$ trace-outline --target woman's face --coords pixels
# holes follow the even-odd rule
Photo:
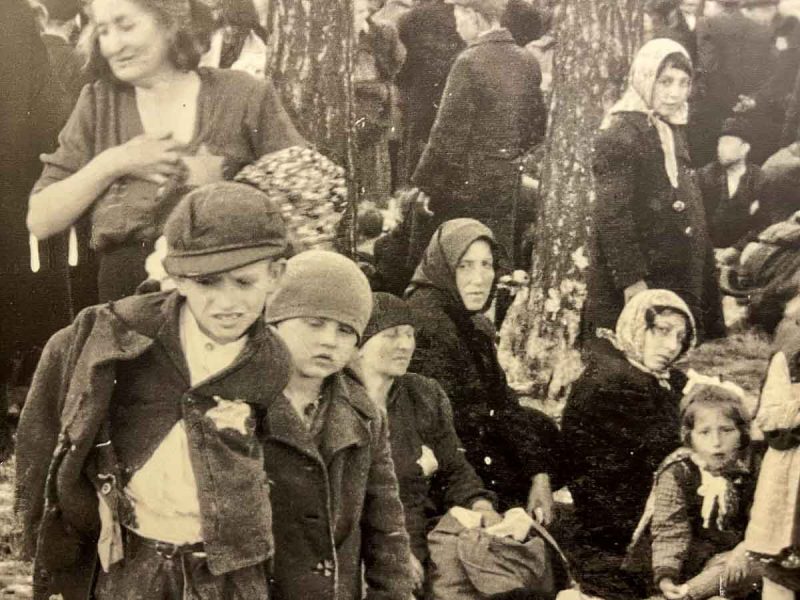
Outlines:
[[[477,240],[469,246],[456,267],[456,284],[461,300],[468,311],[480,311],[487,305],[490,296],[495,275],[493,254],[490,244],[484,240]]]
[[[415,336],[414,327],[410,325],[400,325],[395,327],[384,329],[367,340],[359,351],[361,367],[366,371],[392,378],[402,376],[407,372],[415,347]]]
[[[691,88],[691,77],[685,71],[672,67],[666,67],[656,80],[653,91],[652,108],[658,114],[665,117],[673,116],[680,111],[688,99]]]
[[[480,18],[477,12],[473,8],[455,4],[454,7],[454,13],[456,24],[456,28],[459,35],[464,41],[468,43],[476,39],[481,33]]]
[[[148,11],[134,1],[128,0],[94,0],[92,4],[100,53],[106,59],[113,74],[119,80],[132,85],[147,85],[160,75],[174,69],[169,57],[171,42],[171,32],[162,25],[153,13]]]
[[[734,421],[724,414],[719,408],[705,407],[698,407],[695,414],[693,427],[690,436],[692,448],[703,461],[713,470],[719,470],[731,464],[736,460],[741,444],[741,434]]]
[[[351,359],[355,350],[358,336],[352,328],[337,321],[325,318],[301,318],[288,319],[277,324],[275,328],[289,350],[296,373],[303,377],[315,379],[323,379],[343,369]]]
[[[642,362],[645,367],[654,371],[662,371],[669,367],[680,355],[687,335],[686,320],[682,315],[672,312],[655,315],[652,327],[648,328],[645,333],[644,346],[642,353]]]

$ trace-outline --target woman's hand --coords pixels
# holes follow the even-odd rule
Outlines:
[[[499,523],[502,521],[502,517],[495,509],[491,502],[486,499],[479,499],[472,503],[471,510],[481,513],[483,527],[490,527]]]
[[[107,150],[102,155],[108,169],[112,171],[116,177],[127,175],[150,181],[158,185],[164,184],[168,179],[181,173],[184,168],[180,161],[180,155],[177,151],[181,144],[173,139],[170,134],[159,136],[144,134],[133,138],[125,143]]]
[[[549,476],[545,473],[540,473],[534,476],[529,494],[527,506],[527,510],[541,525],[548,526],[553,520],[553,498]]]
[[[723,578],[725,586],[731,586],[739,583],[744,580],[747,575],[749,569],[748,558],[743,544],[738,544],[730,554],[725,563],[725,570]]]
[[[677,585],[669,578],[664,578],[659,581],[658,585],[662,593],[667,600],[681,600],[687,595],[685,587]]]

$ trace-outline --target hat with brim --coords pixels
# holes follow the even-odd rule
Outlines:
[[[164,233],[167,243],[167,254],[162,263],[169,276],[194,277],[216,274],[245,266],[262,260],[279,258],[286,255],[288,245],[285,224],[278,207],[262,192],[248,185],[230,182],[220,182],[201,187],[187,194],[175,208],[165,224]]]

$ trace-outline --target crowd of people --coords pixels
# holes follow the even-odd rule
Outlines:
[[[646,39],[633,58],[626,89],[604,118],[595,140],[593,224],[580,342],[586,368],[572,386],[560,420],[521,404],[497,359],[497,330],[510,299],[498,291],[502,277],[528,265],[555,44],[549,6],[523,0],[367,0],[355,3],[353,80],[356,152],[352,172],[364,202],[354,257],[332,243],[305,250],[290,195],[332,204],[328,195],[290,188],[294,180],[334,181],[337,174],[298,132],[264,69],[269,43],[264,4],[241,0],[5,0],[0,27],[5,68],[0,74],[0,197],[3,214],[0,370],[0,459],[12,452],[7,390],[28,389],[15,431],[16,503],[24,549],[33,560],[34,598],[248,600],[267,599],[554,598],[560,592],[601,599],[793,598],[800,585],[800,399],[797,395],[800,319],[787,311],[758,402],[732,382],[680,369],[678,361],[697,345],[725,335],[719,268],[745,261],[751,243],[799,209],[800,5],[790,0],[653,0],[646,3]],[[392,197],[405,199],[399,224],[384,232]],[[296,178],[269,179],[281,166]]]

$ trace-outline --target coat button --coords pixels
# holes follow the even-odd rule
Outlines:
[[[492,464],[492,460],[491,457],[487,456],[484,458],[484,462],[487,466]]]
[[[683,212],[686,208],[686,203],[680,200],[678,200],[674,202],[672,206],[673,210],[679,213]]]
[[[685,228],[684,232],[687,237],[692,237],[693,235],[693,230],[691,226],[689,226]]]

